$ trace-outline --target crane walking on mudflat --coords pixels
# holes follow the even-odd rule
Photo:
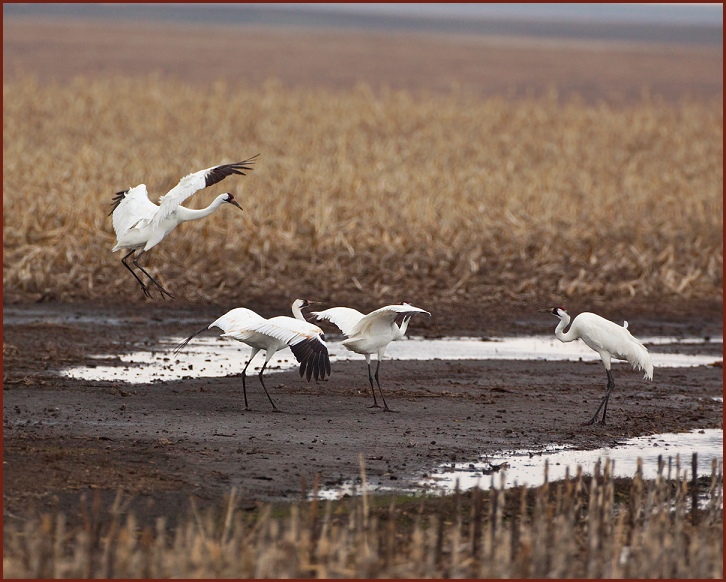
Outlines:
[[[315,325],[306,321],[300,310],[309,306],[308,300],[298,299],[291,305],[295,317],[281,316],[266,319],[248,308],[234,308],[206,327],[196,332],[177,345],[174,353],[178,354],[194,337],[213,327],[218,327],[224,332],[221,337],[230,338],[244,343],[252,348],[252,352],[242,372],[243,392],[246,410],[250,410],[246,394],[246,371],[251,362],[260,350],[265,350],[265,360],[258,377],[274,411],[278,411],[266,388],[263,379],[264,370],[275,353],[289,346],[300,365],[299,372],[301,377],[305,376],[309,382],[312,376],[316,380],[323,379],[331,374],[330,360],[322,329]]]
[[[593,313],[585,312],[581,313],[574,318],[568,332],[563,332],[571,320],[569,314],[561,307],[539,310],[548,312],[561,319],[555,329],[555,335],[561,342],[570,342],[581,338],[585,344],[599,354],[606,369],[608,380],[607,391],[594,415],[585,425],[590,425],[595,422],[601,409],[603,409],[602,419],[597,423],[604,425],[608,401],[615,384],[611,371],[611,358],[628,361],[634,369],[644,371],[644,379],[653,380],[653,365],[647,349],[641,341],[631,335],[626,321],[622,327],[615,323]]]
[[[371,371],[371,354],[377,354],[377,364],[375,374],[375,379],[383,401],[383,410],[393,412],[387,405],[379,381],[379,372],[380,364],[387,346],[390,342],[401,339],[405,334],[411,318],[419,312],[429,316],[429,312],[405,302],[400,304],[384,306],[366,315],[352,308],[344,307],[334,307],[320,312],[311,312],[311,316],[321,320],[326,320],[336,325],[347,338],[341,343],[350,351],[365,355],[368,368],[368,376],[375,403],[371,407],[380,408],[377,402]]]
[[[117,240],[112,252],[122,249],[131,249],[122,259],[122,263],[135,277],[147,297],[151,297],[149,289],[126,260],[141,248],[143,250],[131,261],[159,290],[163,299],[165,294],[172,298],[172,294],[162,287],[138,262],[144,254],[160,242],[166,235],[183,222],[200,219],[208,216],[224,203],[229,203],[242,209],[231,193],[220,194],[207,208],[196,210],[183,207],[181,203],[198,191],[217,183],[233,174],[246,175],[243,170],[250,170],[258,154],[241,162],[217,166],[192,173],[180,179],[179,183],[165,195],[160,197],[158,206],[149,200],[145,183],[118,193],[114,196],[112,206],[113,225]]]

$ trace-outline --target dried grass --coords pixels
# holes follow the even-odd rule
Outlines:
[[[140,526],[133,514],[126,513],[121,493],[103,520],[100,507],[89,513],[84,507],[85,527],[68,528],[64,514],[46,515],[18,526],[5,522],[3,575],[10,578],[111,578],[289,578],[370,578],[381,577],[404,578],[705,578],[723,579],[723,464],[714,460],[708,497],[695,512],[688,504],[697,489],[676,460],[674,473],[661,462],[658,478],[645,482],[640,466],[628,489],[616,489],[609,460],[590,478],[584,478],[579,468],[575,477],[529,490],[508,491],[493,485],[486,493],[478,489],[435,502],[392,497],[388,506],[375,508],[365,495],[349,502],[307,502],[290,506],[280,516],[267,504],[252,516],[236,508],[239,500],[232,489],[225,507],[201,513],[192,502],[192,512],[172,531],[160,517],[155,528]]]
[[[155,200],[189,171],[262,153],[248,177],[232,177],[190,199],[189,207],[205,207],[218,192],[233,191],[246,211],[223,208],[208,219],[183,225],[150,253],[146,264],[172,292],[193,301],[259,299],[273,292],[291,297],[303,292],[322,299],[357,289],[374,299],[465,300],[473,298],[541,300],[558,297],[651,297],[718,298],[722,292],[723,107],[721,101],[666,104],[645,97],[635,105],[617,108],[558,102],[557,98],[510,101],[478,98],[461,91],[446,96],[384,91],[376,95],[365,85],[351,91],[287,89],[273,81],[256,90],[219,82],[202,89],[160,78],[77,79],[66,85],[41,84],[29,77],[4,82],[4,289],[7,296],[26,300],[108,298],[123,290],[131,301],[145,298],[112,249],[115,240],[108,214],[112,193],[145,182]]]

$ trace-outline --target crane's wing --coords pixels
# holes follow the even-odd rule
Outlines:
[[[113,197],[112,209],[110,213],[112,216],[114,230],[118,238],[120,238],[133,228],[142,228],[150,222],[160,208],[149,200],[145,184],[141,184],[126,191],[119,192]]]
[[[159,198],[159,210],[154,219],[157,223],[169,217],[183,202],[197,191],[215,184],[232,174],[247,175],[241,170],[253,170],[250,164],[254,163],[259,153],[246,160],[232,164],[220,165],[189,174],[180,179],[179,183],[166,194]]]
[[[255,325],[262,321],[266,320],[253,311],[246,308],[235,308],[226,313],[209,325],[194,333],[188,337],[175,347],[174,353],[178,354],[194,337],[215,326],[223,330],[223,336],[228,336],[243,341],[242,337],[248,327]]]
[[[313,324],[286,316],[277,316],[264,321],[250,328],[250,331],[272,337],[288,345],[300,364],[299,372],[301,377],[305,374],[308,381],[313,377],[317,380],[323,379],[332,372],[327,347],[323,339],[323,330]]]
[[[355,326],[359,321],[365,317],[364,314],[352,308],[344,307],[334,307],[323,311],[317,312],[311,312],[311,315],[316,317],[319,320],[325,320],[329,321],[339,328],[344,335],[351,336]]]
[[[648,351],[643,342],[633,336],[628,329],[597,315],[588,313],[582,313],[578,317],[587,316],[587,319],[583,318],[579,324],[579,330],[580,336],[586,344],[599,353],[603,351],[608,352],[614,358],[629,362],[634,369],[643,371],[645,379],[653,380],[653,365]]]
[[[252,310],[245,308],[235,308],[220,317],[207,327],[210,328],[217,327],[226,333],[238,330],[253,328],[261,323],[267,321],[261,316]]]
[[[420,308],[407,304],[395,304],[380,308],[370,313],[361,319],[353,328],[351,335],[368,332],[373,326],[382,325],[390,326],[399,318],[408,316],[412,316],[418,313],[422,313],[430,316],[430,313]]]

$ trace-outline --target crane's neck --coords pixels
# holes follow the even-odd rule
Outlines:
[[[301,306],[296,302],[292,304],[292,311],[294,318],[299,320],[306,321],[307,321],[303,315]]]
[[[218,207],[225,203],[225,195],[223,194],[214,199],[210,205],[205,208],[197,210],[179,206],[177,210],[177,214],[180,222],[192,221],[206,217],[213,213]]]
[[[571,329],[565,334],[564,330],[569,324],[571,320],[569,315],[565,311],[560,317],[560,321],[555,330],[555,335],[560,341],[565,342],[570,342],[575,340],[579,338],[575,331]]]

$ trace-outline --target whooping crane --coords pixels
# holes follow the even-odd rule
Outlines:
[[[598,423],[604,425],[608,401],[615,384],[611,371],[611,358],[628,361],[634,369],[644,371],[644,379],[653,380],[653,365],[647,349],[640,340],[632,336],[627,329],[628,325],[627,321],[621,326],[598,315],[588,312],[581,313],[574,318],[568,332],[563,332],[571,320],[569,314],[561,307],[539,310],[552,313],[561,320],[555,328],[555,335],[561,342],[569,342],[581,338],[585,344],[599,354],[606,369],[608,380],[607,391],[593,417],[584,424],[590,425],[595,422],[601,409],[603,409],[602,419]]]
[[[319,320],[327,320],[336,325],[346,337],[342,343],[348,350],[365,355],[368,368],[368,376],[375,403],[371,407],[380,408],[377,402],[371,371],[371,354],[377,354],[377,364],[375,374],[375,379],[383,401],[383,410],[392,412],[386,403],[379,381],[379,372],[380,364],[387,346],[390,342],[401,339],[405,334],[411,318],[419,312],[430,316],[429,312],[405,302],[400,304],[385,306],[365,315],[354,309],[346,307],[335,307],[309,314]]]
[[[113,198],[112,209],[109,215],[113,215],[113,225],[117,240],[112,252],[122,249],[131,249],[122,259],[122,263],[134,276],[141,286],[145,296],[151,297],[149,289],[126,261],[139,249],[143,249],[132,261],[135,266],[150,279],[160,292],[163,299],[165,294],[173,298],[172,294],[162,287],[138,262],[144,254],[157,244],[180,223],[203,218],[209,215],[224,203],[229,203],[242,209],[231,193],[224,193],[215,198],[208,207],[198,210],[182,207],[181,203],[198,191],[217,183],[233,174],[246,175],[243,170],[252,170],[251,165],[259,154],[238,163],[220,165],[192,173],[180,179],[179,183],[165,195],[160,197],[158,206],[149,200],[145,183],[118,193]]]
[[[250,410],[246,394],[246,371],[251,362],[260,350],[265,350],[265,360],[258,377],[274,411],[278,411],[267,390],[263,380],[263,373],[269,361],[275,353],[289,346],[300,365],[299,372],[301,377],[305,376],[309,382],[312,376],[316,380],[323,379],[331,374],[330,360],[322,329],[304,319],[301,309],[310,305],[307,300],[298,299],[291,305],[295,317],[279,316],[266,319],[248,308],[234,308],[206,327],[188,337],[177,346],[174,353],[177,354],[197,335],[216,326],[224,332],[220,337],[228,337],[246,344],[252,348],[252,352],[242,372],[243,391],[246,410]]]

